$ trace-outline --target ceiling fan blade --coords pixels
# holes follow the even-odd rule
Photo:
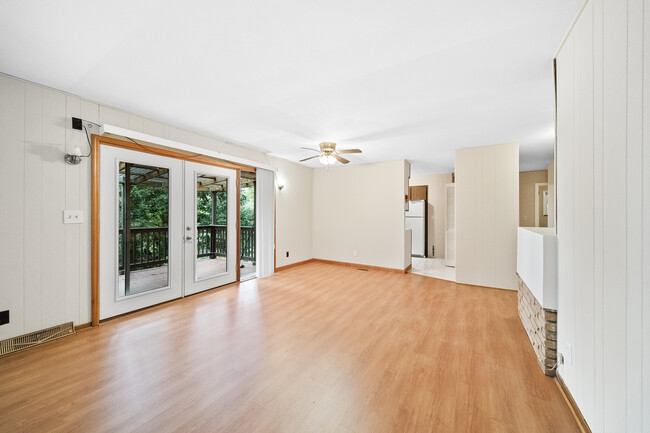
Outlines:
[[[360,153],[362,153],[362,150],[358,149],[345,149],[341,150],[338,150],[337,153],[342,154]]]
[[[315,149],[305,147],[301,147],[301,149],[303,149],[312,151],[320,153],[320,151]]]
[[[300,160],[299,162],[302,162],[316,158],[317,158],[321,155],[318,155],[310,157]]]
[[[348,164],[350,161],[344,158],[343,158],[336,154],[332,155],[340,162],[344,164]]]

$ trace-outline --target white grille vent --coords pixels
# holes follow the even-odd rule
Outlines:
[[[69,322],[64,324],[42,330],[0,341],[0,356],[1,356],[34,346],[43,343],[74,334],[73,322]]]

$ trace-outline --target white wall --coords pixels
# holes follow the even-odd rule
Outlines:
[[[315,169],[313,173],[313,252],[315,258],[399,269],[403,269],[405,261],[404,252],[405,247],[404,222],[405,160],[387,162]]]
[[[415,175],[411,177],[409,182],[411,186],[424,185],[428,185],[428,194],[427,198],[428,206],[428,246],[427,257],[445,258],[445,226],[447,195],[446,185],[452,182],[452,173],[445,174]],[[435,255],[431,256],[431,247],[435,245]]]
[[[10,309],[11,322],[0,327],[0,340],[70,321],[79,324],[90,322],[90,164],[87,159],[77,166],[66,165],[63,160],[63,154],[77,146],[87,149],[86,138],[82,132],[71,129],[71,116],[99,123],[106,123],[210,149],[279,167],[286,179],[286,193],[279,198],[277,207],[279,224],[277,244],[294,249],[298,254],[290,259],[311,258],[311,206],[311,190],[309,169],[245,148],[176,128],[38,85],[0,74],[0,310]],[[85,223],[78,225],[61,223],[63,209],[80,209],[84,211]],[[301,188],[300,196],[293,194],[294,188]],[[296,229],[298,234],[287,229],[289,224]]]
[[[276,265],[279,267],[313,258],[312,243],[312,205],[313,183],[313,169],[278,158],[272,164],[278,169],[277,176],[279,182],[285,186],[282,190],[276,190],[277,209],[276,222]],[[289,252],[289,258],[286,257],[286,252]]]
[[[650,77],[650,56],[645,55],[650,45],[650,2],[641,0],[591,0],[586,5],[557,57],[557,219],[556,223],[559,245],[559,283],[558,350],[568,360],[559,370],[593,432],[650,432]]]
[[[517,143],[504,144],[456,150],[455,170],[456,188],[456,281],[461,283],[516,290],[517,230],[519,219],[519,155]]]

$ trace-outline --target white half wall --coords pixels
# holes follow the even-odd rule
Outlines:
[[[650,73],[650,2],[642,0],[589,0],[557,55],[557,153],[556,157],[557,227],[559,262],[558,350],[566,359],[559,372],[593,432],[650,432]]]
[[[517,238],[517,231],[519,219],[519,152],[517,143],[502,144],[457,150],[455,158],[456,200],[456,281],[460,283],[516,290]]]
[[[0,73],[0,310],[10,310],[10,324],[0,326],[0,340],[71,321],[76,325],[90,322],[90,192],[91,172],[89,159],[76,166],[64,164],[63,155],[75,147],[88,148],[84,132],[71,129],[71,117],[79,117],[92,122],[110,124],[278,167],[287,185],[277,202],[278,223],[277,244],[283,247],[287,245],[298,254],[290,259],[311,258],[311,170],[294,163],[222,141],[177,128]],[[64,209],[83,210],[84,224],[63,224]]]
[[[351,263],[355,263],[404,270],[405,254],[404,192],[407,187],[405,172],[407,163],[403,160],[387,162],[315,169],[313,173],[313,245],[315,258]]]
[[[557,279],[557,237],[553,228],[519,227],[518,232],[517,257],[517,272],[543,309],[558,310]]]

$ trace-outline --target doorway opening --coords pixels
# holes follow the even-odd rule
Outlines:
[[[411,236],[411,273],[452,281],[455,281],[455,185],[452,181],[454,177],[450,174],[443,174],[427,175],[410,179],[408,209],[405,214],[405,227],[407,231],[407,236]],[[413,185],[420,182],[424,185]]]
[[[535,183],[535,227],[548,227],[549,203],[549,184],[546,182],[542,183]]]
[[[256,173],[242,170],[240,174],[240,281],[245,281],[257,277],[256,236]]]

